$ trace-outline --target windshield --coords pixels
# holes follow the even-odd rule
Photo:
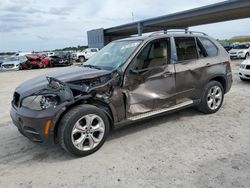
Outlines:
[[[17,56],[12,56],[5,59],[8,61],[18,61],[19,59],[19,57]]]
[[[248,49],[250,47],[247,45],[239,45],[235,47],[233,48],[235,49]]]
[[[109,44],[102,49],[89,59],[83,66],[95,66],[104,69],[112,70],[117,68],[126,62],[126,61],[129,57],[131,55],[141,42],[141,40],[132,40],[128,41],[116,41]]]

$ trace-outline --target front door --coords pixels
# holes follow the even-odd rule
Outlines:
[[[123,90],[126,96],[126,107],[127,117],[131,117],[137,115],[163,108],[166,108],[175,105],[175,101],[174,97],[175,91],[175,73],[174,64],[169,64],[171,56],[170,41],[169,37],[163,39],[159,39],[149,42],[138,54],[132,61],[127,69],[125,73]]]

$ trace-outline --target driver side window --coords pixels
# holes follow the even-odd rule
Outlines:
[[[170,42],[169,38],[165,38],[167,39],[158,39],[151,42],[138,54],[133,61],[134,67],[135,70],[139,70],[162,66],[167,64],[169,59],[170,49]]]

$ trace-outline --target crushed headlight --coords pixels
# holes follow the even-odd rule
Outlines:
[[[53,107],[55,108],[59,102],[59,97],[57,95],[51,94],[46,94],[48,95],[43,95],[31,96],[24,99],[23,98],[22,105],[22,106],[28,108],[32,110],[43,110],[48,108]]]

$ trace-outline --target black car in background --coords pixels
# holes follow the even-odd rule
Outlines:
[[[55,52],[53,56],[50,56],[50,66],[54,67],[59,66],[69,66],[73,64],[71,60],[71,54],[68,52]]]

